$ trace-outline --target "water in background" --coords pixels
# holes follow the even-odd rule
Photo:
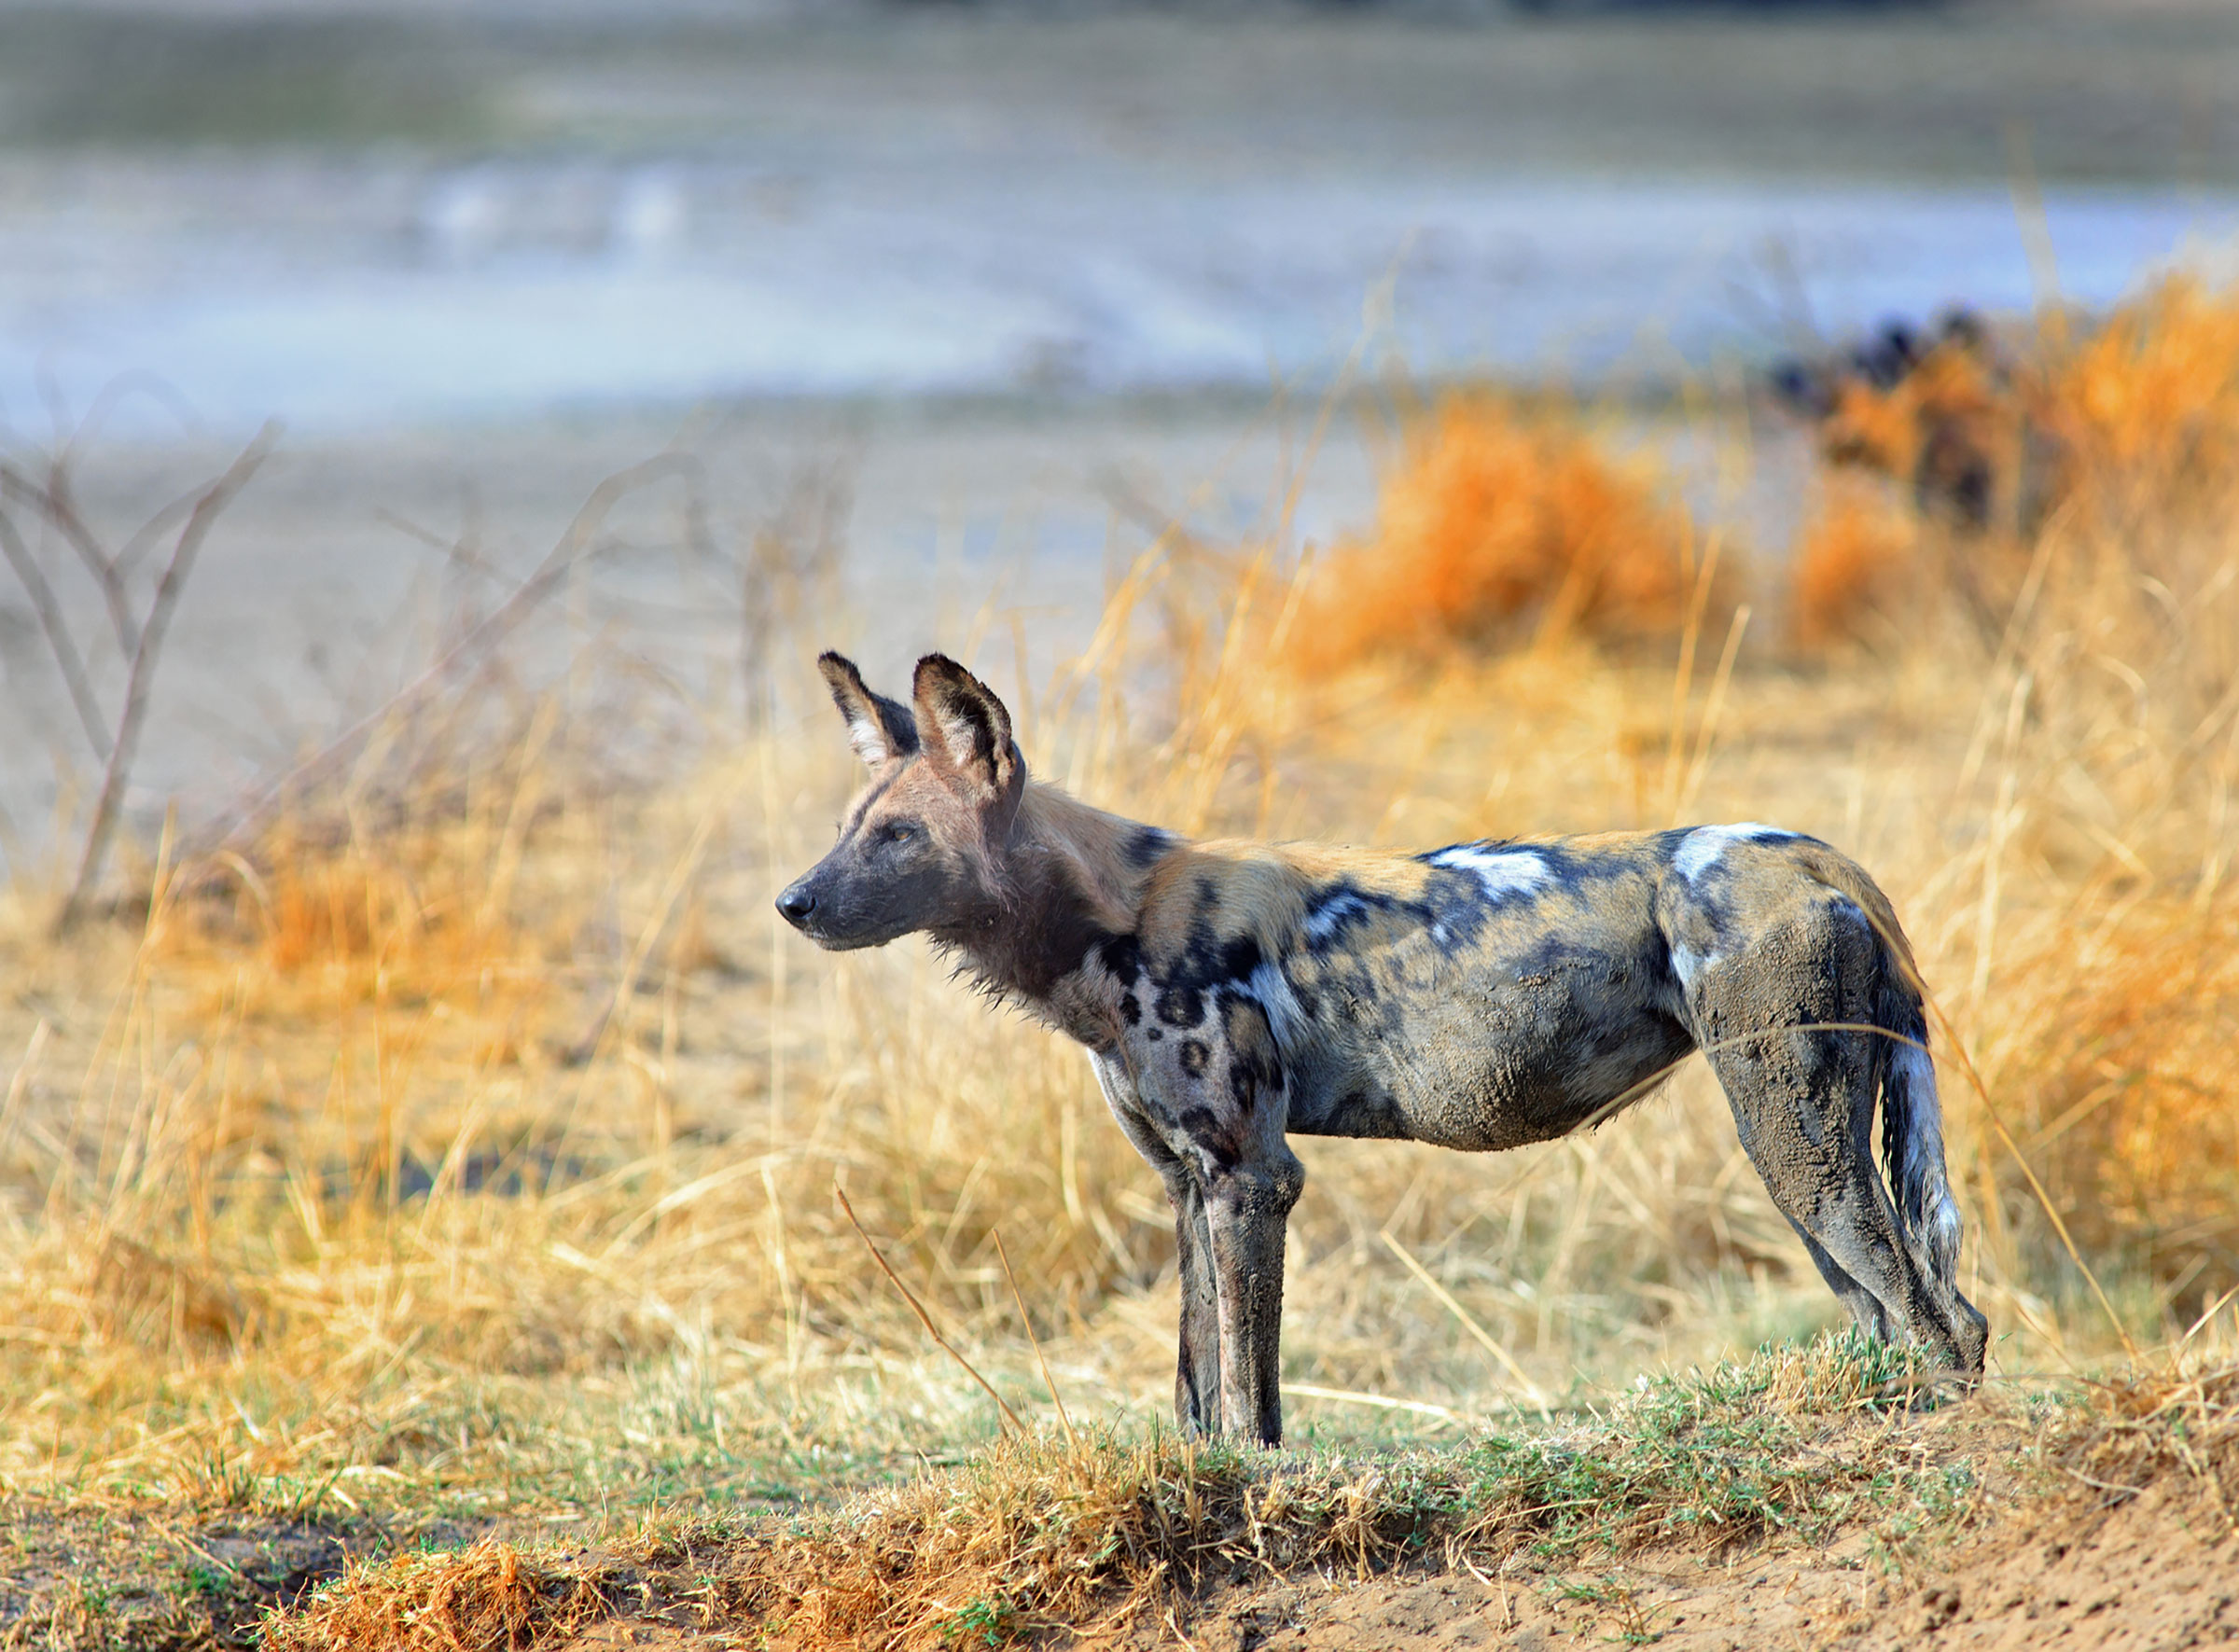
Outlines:
[[[2239,62],[2239,39],[1960,29],[1926,16],[1865,27],[1744,22],[1447,29],[1276,14],[1239,27],[1185,16],[1050,24],[971,14],[717,28],[589,5],[572,33],[354,22],[339,4],[256,17],[32,25],[1,12],[0,174],[0,410],[20,432],[42,426],[41,382],[76,410],[120,373],[151,372],[221,429],[279,415],[302,434],[728,398],[1258,388],[1328,374],[1367,335],[1421,375],[1670,374],[1953,304],[2016,308],[2042,293],[2023,229],[2041,229],[2064,296],[2105,303],[2162,260],[2196,254],[2239,231],[2239,200],[2185,154],[2220,155],[2232,96],[2186,78]],[[2010,118],[2069,179],[2018,215],[1997,128]]]
[[[0,383],[16,401],[43,375],[81,409],[103,383],[132,370],[159,375],[206,422],[231,428],[277,413],[298,429],[332,431],[707,398],[1243,388],[1328,374],[1367,335],[1425,376],[1670,373],[1792,346],[1804,321],[1832,334],[1956,303],[2020,308],[2036,289],[2023,223],[2004,188],[1451,177],[1243,179],[1177,187],[1090,157],[995,173],[942,166],[938,155],[909,168],[770,171],[730,160],[615,165],[489,160],[456,170],[199,160],[122,174],[88,164],[53,194],[0,218]],[[2063,294],[2090,304],[2111,300],[2151,267],[2239,230],[2239,199],[2065,188],[2049,193],[2042,210]]]

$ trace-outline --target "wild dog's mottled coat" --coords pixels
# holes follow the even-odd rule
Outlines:
[[[844,819],[837,848],[779,897],[783,913],[822,946],[849,949],[926,931],[980,979],[1084,1045],[1119,1123],[1161,1174],[1175,1213],[1183,1298],[1176,1409],[1188,1424],[1279,1439],[1278,1349],[1284,1226],[1304,1179],[1286,1133],[1403,1138],[1475,1151],[1564,1135],[1635,1100],[1691,1050],[1703,1049],[1731,1099],[1743,1145],[1832,1288],[1871,1333],[1916,1340],[1955,1371],[1982,1369],[1987,1324],[1954,1288],[1959,1220],[1948,1186],[1918,981],[1893,909],[1862,869],[1816,840],[1758,825],[1453,846],[1419,854],[1184,839],[1105,813],[1027,778],[1004,707],[967,672],[938,655],[919,662],[911,708],[871,693],[849,662],[828,654],[821,663],[872,780]],[[1870,1132],[1878,1093],[1895,1201],[1875,1171]]]

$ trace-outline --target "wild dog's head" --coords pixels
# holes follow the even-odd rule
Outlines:
[[[992,924],[1002,914],[1001,860],[1023,792],[1027,770],[1013,740],[1008,714],[998,699],[965,669],[940,654],[918,661],[910,706],[869,691],[853,662],[827,651],[818,662],[848,729],[850,743],[870,770],[870,779],[842,817],[837,846],[777,897],[779,912],[817,944],[832,951],[871,947],[920,930],[961,937]]]

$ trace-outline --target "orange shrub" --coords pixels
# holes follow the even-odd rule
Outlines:
[[[1832,483],[1823,489],[1818,508],[1805,528],[1796,554],[1791,592],[1792,629],[1797,642],[1806,647],[1822,647],[1837,640],[1864,634],[1876,616],[1887,616],[1921,570],[1918,525],[1869,490]]]
[[[466,833],[401,834],[377,847],[304,840],[281,826],[257,847],[253,860],[230,856],[196,871],[173,919],[160,926],[160,974],[168,983],[199,987],[252,1018],[344,1017],[374,1005],[441,1005],[477,1024],[510,1027],[550,997],[543,938],[522,927],[511,907],[506,857]],[[511,1048],[512,1032],[489,1046]]]
[[[1409,434],[1401,458],[1382,487],[1375,528],[1368,537],[1342,543],[1313,571],[1286,646],[1292,660],[1305,669],[1326,669],[1394,653],[1431,659],[1456,648],[1488,648],[1575,630],[1612,639],[1677,632],[1696,580],[1692,544],[1684,515],[1662,496],[1648,467],[1618,464],[1568,423],[1542,415],[1526,419],[1497,399],[1456,396]]]
[[[2118,482],[2135,497],[2143,489],[2165,508],[2190,483],[2227,481],[2239,459],[2239,293],[2210,290],[2195,279],[2176,276],[2121,308],[2047,375],[2044,398],[2064,440],[2094,478]]]
[[[2083,947],[2061,946],[2026,974],[2045,986],[1996,1080],[2016,1112],[2011,1120],[2079,1243],[2093,1254],[2125,1249],[2164,1281],[2183,1274],[2183,1302],[2212,1296],[2239,1280],[2239,906],[2225,898],[2205,913],[2189,906],[2148,907],[2128,916],[2118,930]],[[2028,1212],[2019,1187],[2008,1195]]]

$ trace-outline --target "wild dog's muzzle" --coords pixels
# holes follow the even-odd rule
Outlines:
[[[911,924],[883,903],[866,904],[859,887],[848,879],[830,877],[827,867],[820,866],[802,875],[777,895],[775,904],[782,916],[808,938],[827,951],[847,951],[884,945],[910,930]]]
[[[788,886],[777,896],[775,905],[783,917],[796,927],[807,931],[817,904],[814,893],[809,886],[809,878],[803,877]]]

